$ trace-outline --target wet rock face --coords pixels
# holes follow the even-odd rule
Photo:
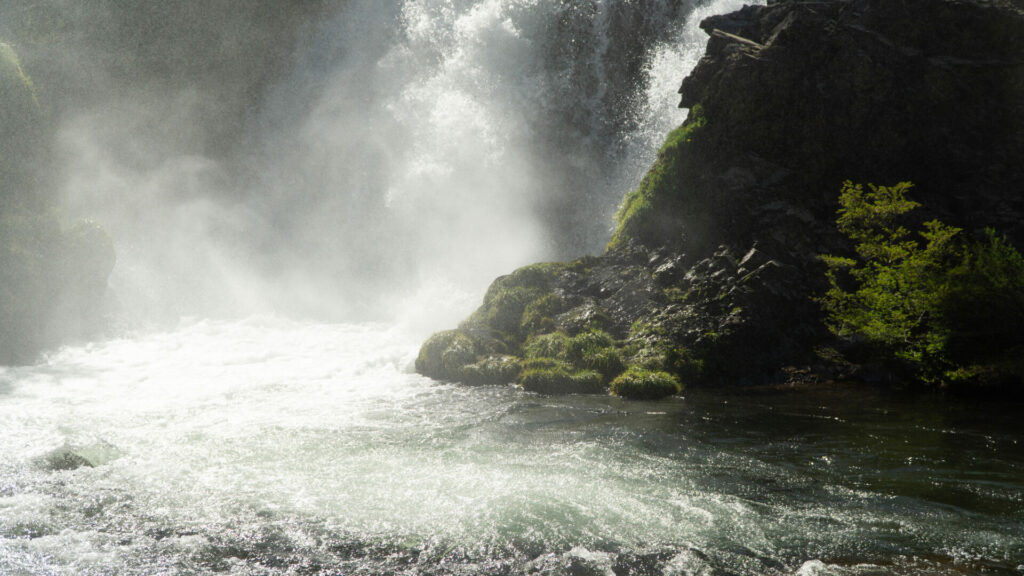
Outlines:
[[[615,349],[627,366],[669,372],[685,383],[760,383],[784,377],[784,366],[813,362],[812,348],[827,338],[814,298],[826,290],[820,253],[847,253],[851,248],[835,227],[838,194],[845,180],[889,185],[912,180],[923,220],[938,218],[971,232],[990,225],[1024,246],[1024,4],[1015,0],[827,0],[823,1],[779,0],[706,19],[701,26],[709,35],[707,54],[681,86],[682,106],[692,108],[687,122],[670,136],[643,183],[626,197],[618,218],[620,224],[606,255],[547,268],[543,281],[514,289],[497,301],[493,297],[458,329],[475,347],[465,359],[479,362],[490,355],[521,356],[524,345],[544,333],[574,334],[598,329],[615,338]],[[547,293],[545,320],[525,322],[523,313]]]
[[[829,220],[840,184],[845,180],[886,184],[912,180],[928,198],[925,206],[946,220],[969,229],[992,226],[1023,240],[1019,215],[1024,208],[1018,192],[1024,184],[1019,159],[1024,156],[1024,12],[1020,2],[948,0],[849,0],[826,2],[779,1],[704,20],[700,26],[710,35],[706,56],[681,86],[682,107],[701,106],[707,125],[703,132],[702,163],[711,168],[717,179],[707,211],[720,223],[735,221],[756,231],[765,228],[756,216],[766,201],[785,201],[807,209],[817,220]],[[726,177],[729,172],[753,175],[745,182]],[[764,163],[777,167],[778,180],[772,182]],[[725,234],[743,234],[738,226]]]

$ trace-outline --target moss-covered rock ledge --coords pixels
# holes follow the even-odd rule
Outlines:
[[[431,377],[475,384],[519,383],[526,390],[548,393],[612,393],[631,398],[655,399],[678,393],[687,382],[736,377],[772,366],[776,361],[777,348],[756,345],[766,328],[777,329],[767,318],[747,315],[750,309],[773,309],[773,299],[783,308],[785,301],[801,297],[789,284],[786,267],[754,248],[738,255],[724,248],[710,257],[688,265],[684,256],[650,250],[631,242],[600,257],[585,257],[569,263],[549,263],[527,266],[496,280],[486,292],[483,305],[456,329],[437,333],[424,344],[415,365],[418,372]]]
[[[1015,0],[918,0],[899,2],[872,0],[769,0],[767,6],[751,6],[700,23],[710,37],[706,54],[681,87],[682,105],[691,109],[686,123],[671,133],[640,187],[626,195],[608,251],[602,256],[525,267],[493,282],[480,308],[456,329],[435,335],[423,347],[415,367],[426,376],[472,383],[519,383],[526,389],[544,392],[611,392],[631,397],[652,398],[672,394],[684,385],[778,382],[794,374],[869,378],[872,370],[858,369],[855,358],[843,358],[844,344],[827,331],[817,300],[829,289],[821,254],[853,255],[855,246],[835,228],[839,194],[845,180],[885,185],[912,180],[922,192],[919,223],[937,218],[973,237],[989,226],[1020,248],[1024,238],[1024,8]]]

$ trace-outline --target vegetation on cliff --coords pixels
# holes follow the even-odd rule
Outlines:
[[[618,338],[611,332],[624,333],[606,309],[592,299],[573,295],[563,298],[568,286],[595,273],[596,258],[584,258],[568,263],[549,263],[527,266],[496,280],[487,291],[483,305],[457,329],[437,333],[424,344],[416,361],[416,371],[431,377],[477,384],[503,384],[515,382],[527,390],[543,393],[603,393],[623,373],[654,362],[660,368],[664,362],[664,353],[653,351],[654,347],[629,338]],[[622,396],[652,398],[675,394],[682,388],[674,375],[663,375],[653,382],[635,376],[630,383],[612,390]],[[606,269],[620,280],[628,271]],[[666,377],[673,385],[665,386]]]
[[[966,240],[960,229],[935,220],[926,221],[915,236],[905,225],[906,215],[920,205],[905,196],[911,185],[905,182],[889,187],[846,183],[841,194],[837,228],[855,243],[856,258],[824,256],[830,286],[822,300],[830,330],[841,337],[861,340],[868,358],[888,363],[901,362],[908,377],[928,383],[955,384],[1020,384],[1024,371],[1019,357],[1024,347],[1024,258],[1006,239],[987,229],[983,239]]]

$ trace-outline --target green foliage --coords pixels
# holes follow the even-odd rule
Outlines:
[[[649,370],[635,366],[628,369],[611,383],[610,390],[611,394],[631,399],[650,400],[656,400],[677,394],[682,391],[682,386],[674,376],[665,372]]]
[[[628,193],[615,216],[617,226],[608,245],[609,250],[623,246],[632,238],[647,244],[662,243],[670,225],[665,219],[672,216],[666,213],[665,201],[674,195],[673,190],[681,178],[681,173],[689,167],[689,149],[695,138],[707,123],[700,106],[694,106],[685,122],[670,133],[659,152],[655,162],[636,189]]]
[[[861,186],[846,181],[840,196],[838,229],[855,242],[856,258],[824,256],[830,288],[821,300],[829,330],[840,336],[857,336],[871,345],[876,356],[903,361],[909,365],[915,377],[925,382],[942,382],[978,359],[980,354],[1004,350],[1021,341],[1024,324],[1024,260],[1012,246],[989,230],[985,242],[964,243],[960,229],[932,220],[914,235],[903,225],[903,216],[920,205],[905,197],[912,185],[904,182],[892,187]]]
[[[1006,355],[1007,349],[1024,345],[1024,258],[1007,240],[988,228],[983,239],[968,245],[962,262],[951,273],[950,280],[944,288],[940,303],[942,320],[950,328],[946,346],[950,358],[957,363],[967,363],[980,360],[1002,361],[999,357]],[[1020,357],[1015,354],[1007,354],[1012,357]]]
[[[624,370],[625,365],[615,346],[615,341],[608,333],[598,330],[591,330],[575,336],[568,340],[565,352],[568,361],[581,368],[598,372],[602,377],[604,382],[608,382]]]

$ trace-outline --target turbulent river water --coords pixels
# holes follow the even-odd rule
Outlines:
[[[431,381],[410,370],[420,338],[397,326],[296,323],[268,317],[241,321],[193,321],[174,330],[64,349],[33,366],[0,369],[0,571],[4,574],[635,574],[1024,574],[1024,450],[1019,405],[901,396],[841,388],[820,391],[696,392],[653,404],[601,396],[543,397],[510,386],[472,387]]]

